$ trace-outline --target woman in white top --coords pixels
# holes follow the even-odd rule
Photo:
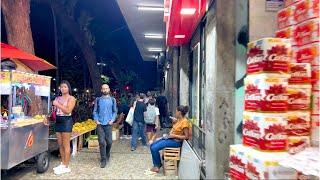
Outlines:
[[[62,94],[62,95],[56,98],[53,102],[53,104],[57,110],[57,116],[56,120],[55,129],[58,141],[60,154],[61,156],[61,161],[62,161],[60,165],[54,168],[54,173],[57,174],[62,174],[71,172],[71,169],[69,168],[70,156],[70,141],[73,124],[73,121],[71,115],[76,103],[76,99],[71,95],[71,87],[69,82],[67,81],[62,81],[60,85],[60,90]]]

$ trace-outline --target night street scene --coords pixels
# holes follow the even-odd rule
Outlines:
[[[121,179],[245,180],[320,180],[320,37],[319,0],[1,0],[1,52],[0,83],[1,179]]]

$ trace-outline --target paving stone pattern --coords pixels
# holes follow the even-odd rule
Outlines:
[[[111,157],[110,161],[105,169],[100,169],[99,159],[99,155],[98,151],[94,151],[86,149],[81,150],[71,161],[71,166],[72,172],[67,174],[61,175],[54,175],[52,168],[56,166],[60,163],[58,156],[52,156],[50,163],[50,169],[46,173],[42,174],[37,174],[34,169],[29,167],[19,168],[19,170],[13,170],[6,176],[2,176],[3,179],[72,179],[178,179],[178,176],[165,176],[161,173],[154,175],[146,175],[144,172],[152,167],[152,161],[150,151],[148,147],[143,147],[139,146],[136,151],[132,152],[130,150],[130,144],[129,140],[121,140],[117,142],[114,142],[111,152]]]

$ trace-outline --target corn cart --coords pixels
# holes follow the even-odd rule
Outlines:
[[[49,127],[43,122],[49,112],[50,100],[50,90],[51,78],[33,73],[22,72],[15,70],[1,70],[0,75],[1,112],[0,121],[1,119],[1,170],[8,170],[15,166],[28,160],[33,159],[36,161],[36,168],[38,173],[43,173],[48,169],[50,156],[48,152],[48,145]],[[5,58],[21,58],[26,57],[21,62],[26,64],[26,66],[32,67],[32,65],[36,65],[31,70],[41,70],[55,68],[53,66],[41,59],[29,54],[23,52],[14,47],[1,43],[1,61]]]

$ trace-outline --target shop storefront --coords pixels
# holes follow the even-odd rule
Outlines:
[[[190,3],[178,3],[172,0],[171,12],[181,12],[181,14],[176,13],[170,16],[171,23],[167,22],[167,45],[170,47],[166,69],[165,77],[166,81],[165,87],[169,98],[170,109],[172,113],[177,105],[189,105],[190,109],[189,114],[189,118],[193,124],[193,137],[187,142],[191,152],[188,158],[189,162],[194,162],[195,166],[181,166],[195,169],[192,171],[185,169],[179,169],[183,173],[187,173],[189,177],[200,177],[204,179],[222,178],[227,170],[228,161],[229,144],[233,143],[233,133],[234,73],[234,46],[224,42],[224,39],[231,43],[234,36],[232,21],[228,18],[234,18],[234,14],[230,8],[233,4],[220,1],[200,1],[197,5]],[[190,12],[194,6],[196,16],[189,17],[182,13],[185,6]],[[222,29],[217,29],[218,23],[225,28],[231,28],[231,32],[226,32]],[[230,11],[230,17],[225,17],[221,13],[226,11]],[[225,53],[223,48],[229,48],[230,53]],[[178,102],[174,102],[173,99],[178,99]],[[185,177],[181,173],[180,178]],[[218,7],[222,9],[217,11]],[[222,36],[228,36],[223,39]]]

